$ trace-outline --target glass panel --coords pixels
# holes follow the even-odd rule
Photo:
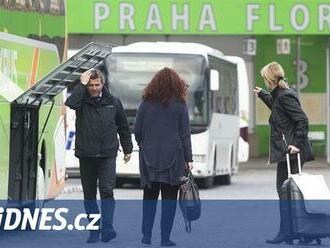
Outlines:
[[[121,100],[127,114],[130,124],[134,123],[135,116],[137,107],[141,101],[142,93],[144,88],[150,81],[156,72],[166,67],[173,68],[179,75],[189,85],[188,92],[187,103],[189,110],[191,124],[203,125],[207,124],[208,116],[207,97],[206,68],[206,62],[204,57],[199,55],[167,54],[112,54],[107,60],[106,64],[108,73],[107,76],[110,92]]]

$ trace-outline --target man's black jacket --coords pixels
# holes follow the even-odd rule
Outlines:
[[[118,132],[121,145],[125,154],[131,154],[133,146],[131,139],[131,135],[126,116],[120,100],[110,94],[108,90],[104,86],[102,90],[102,96],[99,101],[95,101],[89,94],[85,85],[78,83],[75,87],[70,96],[66,101],[65,105],[76,111],[76,128],[75,155],[78,157],[103,157],[116,156],[119,146],[117,135]]]
[[[311,146],[308,137],[308,118],[302,109],[296,92],[291,89],[285,89],[277,87],[270,93],[264,90],[261,90],[258,95],[262,101],[266,104],[271,111],[271,114],[269,119],[270,129],[270,162],[278,162],[286,160],[285,156],[288,145],[293,145],[300,149],[301,156],[304,162],[314,159],[312,153]],[[285,137],[286,142],[283,139],[283,134]]]

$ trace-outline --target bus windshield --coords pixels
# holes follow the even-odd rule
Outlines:
[[[189,111],[190,121],[192,125],[207,125],[208,117],[208,109],[206,71],[206,61],[204,57],[199,55],[171,54],[138,54],[114,53],[107,59],[107,76],[109,89],[112,94],[120,99],[126,111],[127,117],[131,126],[134,123],[137,107],[141,101],[142,92],[145,87],[151,80],[155,73],[165,67],[173,68],[185,82],[189,85],[188,90],[187,104]]]

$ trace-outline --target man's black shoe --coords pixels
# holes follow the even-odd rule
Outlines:
[[[151,237],[145,236],[144,235],[141,241],[142,244],[149,245],[151,244]]]
[[[99,241],[100,239],[100,232],[98,231],[90,231],[90,234],[88,240],[87,238],[87,243],[95,243]]]
[[[108,242],[113,239],[116,238],[116,232],[114,231],[110,231],[112,232],[108,232],[102,233],[101,241],[104,242]]]
[[[161,241],[161,247],[165,247],[176,246],[176,243],[170,240],[166,240],[168,241]]]

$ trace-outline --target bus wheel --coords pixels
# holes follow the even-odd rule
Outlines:
[[[198,183],[200,188],[206,189],[211,188],[214,184],[214,177],[212,176],[207,177],[202,179],[200,179],[196,182]]]
[[[220,185],[230,185],[231,183],[231,175],[229,174],[227,175],[222,175],[217,177],[217,183]]]

